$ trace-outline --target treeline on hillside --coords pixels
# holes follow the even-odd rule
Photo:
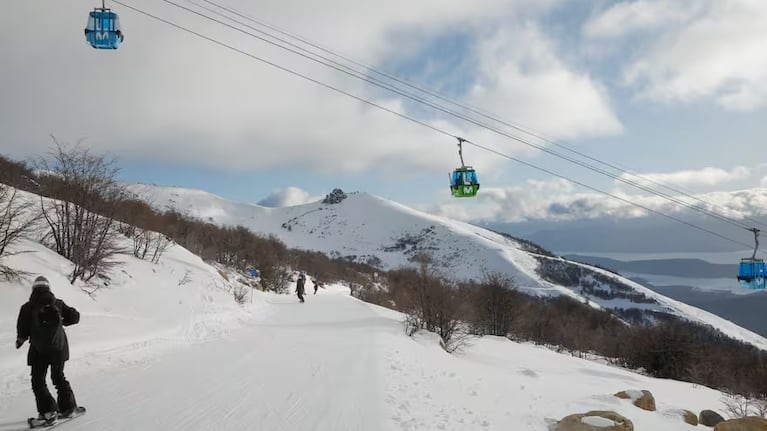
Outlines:
[[[652,376],[684,380],[751,396],[765,396],[767,392],[767,369],[764,352],[750,345],[730,339],[715,329],[684,321],[669,315],[655,315],[655,326],[630,326],[624,320],[566,297],[540,298],[516,291],[513,280],[498,274],[488,274],[481,282],[459,283],[441,278],[432,270],[428,258],[419,256],[420,268],[402,269],[380,274],[371,266],[330,258],[322,253],[289,249],[276,238],[254,234],[244,227],[221,227],[171,211],[156,211],[148,204],[128,195],[115,179],[114,162],[81,149],[56,145],[49,163],[33,167],[0,156],[0,183],[14,187],[0,187],[0,256],[36,222],[40,238],[60,254],[68,253],[75,266],[73,276],[84,280],[105,274],[115,253],[132,252],[117,248],[114,235],[122,233],[133,239],[133,254],[140,258],[152,257],[171,242],[178,243],[207,259],[242,269],[259,268],[265,287],[278,291],[287,288],[289,268],[301,268],[321,282],[343,280],[351,283],[356,297],[402,311],[407,315],[406,327],[410,333],[424,328],[439,334],[445,350],[455,351],[472,336],[488,334],[555,346],[574,352],[592,352],[604,356],[621,365],[643,369]],[[606,282],[576,266],[544,265],[545,274],[562,282],[582,284],[583,280],[600,284]],[[17,198],[14,188],[53,198],[46,206],[42,198],[35,206]],[[38,204],[40,212],[37,217],[28,217]],[[0,265],[0,277],[5,268]]]
[[[575,355],[595,354],[606,357],[615,364],[635,369],[642,369],[651,376],[692,382],[727,391],[762,398],[767,396],[767,352],[728,337],[712,327],[686,321],[671,315],[656,314],[656,325],[629,325],[620,317],[594,308],[568,297],[536,297],[518,291],[512,279],[499,274],[487,274],[481,282],[459,283],[441,278],[431,271],[428,259],[422,257],[420,268],[389,271],[378,285],[355,290],[355,295],[365,300],[402,311],[407,315],[405,327],[410,334],[420,329],[427,329],[439,335],[444,348],[450,352],[460,348],[474,335],[493,335],[558,347]]]
[[[0,259],[6,246],[19,239],[23,231],[32,231],[45,244],[74,263],[74,268],[69,278],[73,282],[78,279],[88,281],[98,276],[108,279],[108,272],[115,264],[114,257],[118,254],[132,252],[136,257],[157,262],[165,249],[174,243],[178,243],[204,259],[231,266],[243,271],[252,268],[259,270],[263,287],[282,292],[288,287],[291,268],[300,268],[322,284],[342,280],[353,283],[365,283],[375,271],[372,267],[339,259],[333,259],[319,252],[289,249],[276,237],[256,234],[244,227],[221,227],[180,213],[174,210],[158,211],[126,190],[116,179],[117,170],[114,160],[92,153],[85,148],[57,143],[49,155],[31,165],[0,156],[0,183],[51,199],[40,199],[38,213],[30,214],[34,206],[20,200],[13,189],[0,186],[0,213],[15,216],[9,221],[0,217],[0,233],[8,226],[17,226],[20,219],[31,220],[19,232],[13,231],[14,235],[1,234]],[[117,244],[120,233],[133,240],[133,250],[124,250]],[[0,275],[7,268],[0,265]]]

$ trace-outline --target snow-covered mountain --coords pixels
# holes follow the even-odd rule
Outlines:
[[[616,422],[586,412],[612,411],[630,420],[637,431],[688,429],[682,418],[706,409],[721,409],[722,392],[690,383],[653,378],[608,364],[603,358],[578,358],[528,343],[518,343],[502,337],[482,337],[472,340],[460,354],[450,355],[441,348],[436,333],[422,332],[410,337],[402,330],[403,314],[357,300],[344,285],[329,285],[300,304],[294,296],[249,290],[250,299],[241,305],[231,295],[249,280],[229,268],[209,264],[177,244],[169,248],[156,264],[127,254],[99,281],[68,283],[73,264],[31,237],[13,245],[1,263],[23,273],[19,279],[0,279],[0,431],[25,429],[25,418],[36,414],[26,361],[26,348],[14,349],[16,318],[20,306],[28,299],[33,278],[41,273],[51,281],[52,293],[81,312],[80,323],[67,327],[71,356],[65,371],[80,405],[88,407],[88,413],[59,429],[98,430],[224,430],[263,429],[335,431],[350,430],[491,430],[548,431],[562,418],[585,415],[576,421],[605,427]],[[352,229],[355,217],[344,217],[344,206],[364,205],[400,223],[435,223],[434,231],[469,245],[477,234],[473,227],[433,218],[373,197],[357,194],[333,206],[334,220]],[[535,255],[521,249],[517,242],[501,237],[495,242],[501,256],[506,254],[532,266],[527,268],[507,258],[508,271],[530,270],[530,281],[524,288],[553,294],[571,290],[542,281],[534,272]],[[318,205],[258,211],[263,222],[287,231],[292,239],[306,228],[300,216]],[[613,395],[620,391],[633,398],[646,389],[654,394],[657,411],[647,411]],[[178,193],[195,198],[199,209],[211,208],[211,201],[227,206],[229,215],[243,207],[196,192]],[[387,265],[407,261],[408,252],[394,250]],[[283,228],[277,215],[290,210],[291,229]],[[483,232],[476,246],[494,243],[495,236]],[[711,317],[681,308],[681,312],[705,321]],[[747,332],[723,326],[732,336],[747,337]]]
[[[610,309],[625,314],[627,310],[641,310],[649,316],[653,313],[667,313],[712,326],[732,337],[767,349],[767,339],[713,314],[663,296],[616,274],[591,266],[570,262],[558,257],[548,256],[534,245],[466,223],[424,213],[391,201],[361,192],[331,194],[322,201],[290,207],[269,208],[247,203],[237,203],[200,190],[148,185],[132,185],[131,190],[158,209],[172,208],[180,212],[221,225],[241,225],[261,234],[274,234],[290,247],[320,251],[329,255],[372,264],[384,269],[413,265],[414,256],[422,252],[430,255],[436,267],[442,274],[455,279],[480,279],[485,272],[499,272],[512,276],[521,290],[538,295],[568,295],[600,308]]]

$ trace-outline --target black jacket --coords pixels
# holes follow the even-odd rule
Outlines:
[[[40,345],[41,341],[35,338],[35,334],[32,334],[33,319],[36,313],[44,304],[44,297],[51,297],[50,288],[44,287],[38,287],[32,290],[29,301],[21,306],[17,322],[17,337],[24,340],[30,339],[30,344],[27,361],[30,366],[34,363],[44,362],[51,363],[63,363],[69,359],[69,350],[68,341],[65,332],[62,327],[62,337],[57,338],[55,345],[51,346],[48,352],[41,352],[35,346]],[[67,306],[61,299],[54,299],[54,306],[58,308],[62,317],[62,325],[68,326],[79,323],[80,313],[74,308]]]

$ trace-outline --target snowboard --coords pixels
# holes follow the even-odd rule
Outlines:
[[[49,424],[45,420],[34,417],[27,420],[30,429],[39,428],[43,428],[50,429],[59,425],[70,421],[85,414],[86,410],[85,407],[78,406],[72,414],[71,416],[65,418],[61,417],[57,418],[56,422]]]

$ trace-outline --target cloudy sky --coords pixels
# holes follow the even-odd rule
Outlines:
[[[234,200],[277,206],[311,201],[337,187],[370,192],[408,205],[469,220],[513,221],[541,218],[637,215],[637,211],[609,198],[477,148],[464,148],[466,162],[478,168],[482,188],[476,200],[451,200],[446,175],[459,163],[454,139],[169,26],[117,4],[107,2],[121,17],[126,42],[116,51],[97,51],[86,46],[82,30],[93,1],[9,0],[0,16],[0,152],[21,160],[47,152],[51,136],[118,156],[124,180],[204,189]],[[438,92],[573,149],[695,193],[709,193],[706,198],[732,207],[733,215],[764,209],[764,195],[725,192],[767,187],[764,151],[767,133],[767,3],[762,0],[571,1],[561,0],[391,0],[379,3],[354,0],[214,0],[364,63]],[[484,146],[625,197],[672,211],[639,191],[484,128],[424,106],[158,0],[120,0],[127,4],[188,27],[232,46]],[[483,117],[481,121],[533,144],[561,151],[568,150]],[[173,0],[188,8],[213,7],[202,0]]]

